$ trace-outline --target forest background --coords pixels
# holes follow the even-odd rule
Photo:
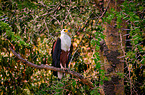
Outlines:
[[[66,94],[87,95],[91,94],[94,95],[99,94],[114,95],[119,93],[122,95],[126,94],[129,95],[135,94],[138,95],[143,95],[145,90],[145,64],[145,48],[144,44],[145,40],[145,22],[144,15],[145,11],[144,0],[0,0],[0,69],[0,91],[1,95],[4,94],[54,94],[59,95]],[[62,80],[58,81],[56,77],[52,76],[51,70],[41,69],[37,69],[26,65],[26,62],[22,62],[19,58],[15,56],[10,47],[24,59],[37,65],[41,65],[42,64],[50,66],[52,60],[51,55],[52,45],[55,40],[60,36],[60,31],[64,28],[68,28],[71,32],[71,36],[73,45],[73,49],[72,58],[69,66],[69,70],[77,72],[81,75],[87,80],[91,82],[93,86],[88,85],[83,83],[82,80],[72,75],[67,74]]]

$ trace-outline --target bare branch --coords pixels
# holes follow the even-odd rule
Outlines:
[[[35,64],[30,62],[25,59],[24,59],[19,55],[21,54],[17,54],[9,45],[11,51],[12,51],[14,55],[18,58],[25,64],[28,66],[38,69],[43,69],[56,71],[64,73],[70,74],[76,77],[85,84],[89,86],[90,88],[94,88],[94,87],[93,83],[86,78],[82,75],[81,75],[78,73],[74,71],[72,71],[67,68],[62,68],[64,69],[53,67],[54,66],[43,65],[45,64],[37,65]]]

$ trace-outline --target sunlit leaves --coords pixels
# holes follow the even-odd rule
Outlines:
[[[77,2],[71,1],[73,2],[67,1],[66,2],[57,0],[49,1],[44,0],[38,2],[34,0],[29,2],[18,1],[11,0],[13,1],[7,1],[1,2],[6,4],[3,14],[5,14],[7,23],[3,22],[0,26],[2,30],[3,40],[2,44],[4,48],[1,58],[4,63],[11,62],[8,64],[4,64],[3,67],[11,67],[13,72],[11,72],[19,81],[14,82],[21,85],[15,85],[22,90],[17,91],[17,89],[14,91],[15,86],[11,84],[12,89],[8,89],[5,93],[13,92],[16,94],[22,93],[27,95],[30,91],[35,94],[52,93],[59,94],[66,93],[67,89],[71,90],[73,94],[80,93],[86,93],[85,90],[89,91],[87,87],[79,82],[78,80],[67,80],[69,83],[68,88],[63,83],[59,83],[55,78],[50,78],[51,72],[46,72],[41,73],[37,70],[20,63],[20,61],[11,54],[10,59],[6,57],[10,55],[8,52],[10,52],[8,47],[10,43],[10,45],[14,45],[13,47],[17,53],[18,53],[25,59],[36,64],[46,64],[51,65],[51,51],[52,45],[54,41],[59,35],[62,28],[69,28],[73,33],[72,37],[74,41],[74,52],[78,48],[77,54],[80,50],[81,54],[76,57],[77,61],[74,63],[78,63],[80,68],[82,68],[82,73],[86,72],[86,70],[90,67],[92,67],[88,65],[93,64],[92,55],[92,51],[90,45],[90,41],[92,38],[92,25],[90,25],[93,17],[98,15],[91,15],[96,13],[96,9],[92,10],[92,6],[90,6],[89,1]],[[55,81],[54,86],[50,86],[49,82],[51,82],[51,79],[54,83]],[[13,83],[13,80],[10,76],[5,80],[11,80]],[[42,85],[43,82],[48,83],[48,85]],[[85,36],[82,36],[81,32],[84,32]],[[40,90],[40,86],[44,86],[44,88]],[[49,74],[46,76],[44,75],[47,73]],[[7,6],[13,6],[10,8]],[[42,74],[34,73],[38,72]],[[69,87],[70,85],[72,85],[70,89]],[[89,23],[86,25],[87,21]],[[7,86],[5,84],[4,88]],[[93,27],[95,28],[95,24]],[[80,29],[81,31],[77,31]],[[46,79],[49,78],[49,80]],[[75,91],[78,90],[78,92]]]
[[[96,82],[97,83],[98,83],[102,85],[103,85],[103,81],[108,79],[104,78],[105,77],[105,73],[104,70],[101,69],[101,63],[99,51],[100,51],[100,43],[105,37],[102,32],[103,30],[101,25],[98,25],[96,29],[96,32],[93,34],[95,34],[95,38],[91,40],[91,44],[95,47],[95,52],[93,56],[94,57],[95,67],[96,72],[98,72],[97,76],[99,76],[97,77],[101,79]],[[97,94],[95,93],[99,94],[97,92],[93,91],[92,90],[91,94]],[[111,16],[107,19],[112,19],[113,18],[113,14],[111,18]],[[98,87],[97,89],[99,89]]]

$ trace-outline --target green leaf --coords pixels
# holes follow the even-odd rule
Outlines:
[[[100,48],[100,46],[98,45],[96,45],[96,50],[99,50]]]
[[[20,46],[21,44],[24,45],[29,46],[29,44],[28,44],[24,41],[23,40],[20,36],[14,35],[14,37],[18,39],[20,42]]]
[[[100,83],[102,86],[104,84],[102,80],[101,79]]]
[[[75,88],[76,85],[76,82],[75,80],[72,84]]]
[[[111,12],[115,12],[115,9],[113,8],[110,9]]]

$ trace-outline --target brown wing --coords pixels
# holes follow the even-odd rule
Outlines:
[[[61,50],[60,61],[60,65],[61,63],[63,67],[64,67],[65,69],[67,64],[70,51],[66,51],[66,52],[63,50]]]

